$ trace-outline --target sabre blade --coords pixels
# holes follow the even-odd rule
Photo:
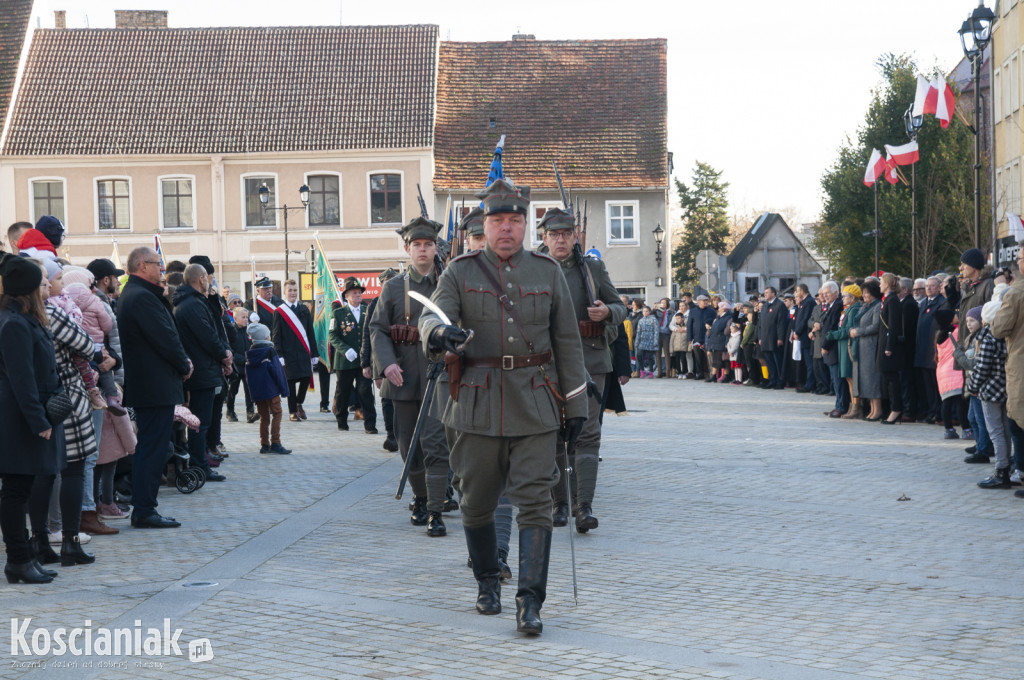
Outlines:
[[[407,293],[411,298],[419,302],[432,312],[446,325],[453,325],[448,316],[434,303],[428,298],[420,293],[411,290]]]

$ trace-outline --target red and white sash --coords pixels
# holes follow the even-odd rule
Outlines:
[[[267,313],[273,315],[277,307],[270,302],[265,300],[261,297],[257,296],[255,300],[257,304],[261,306]]]
[[[277,307],[276,310],[295,334],[302,342],[307,353],[311,355],[309,341],[305,329],[289,305],[286,303]]]

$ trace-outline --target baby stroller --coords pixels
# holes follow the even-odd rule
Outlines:
[[[176,405],[175,409],[172,439],[169,443],[168,463],[173,463],[174,469],[174,483],[178,491],[184,494],[190,494],[204,486],[206,482],[206,476],[203,469],[193,465],[188,451],[187,438],[187,429],[199,430],[199,419],[182,405]]]

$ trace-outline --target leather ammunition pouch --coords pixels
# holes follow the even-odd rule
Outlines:
[[[397,345],[414,345],[419,343],[420,338],[417,326],[402,324],[392,324],[389,330],[392,342]]]
[[[588,338],[601,337],[605,335],[605,324],[588,320],[582,320],[578,322],[580,334],[582,338]]]

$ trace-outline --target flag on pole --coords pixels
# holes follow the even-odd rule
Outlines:
[[[489,186],[497,179],[504,179],[503,167],[502,160],[503,148],[506,136],[502,135],[499,140],[495,149],[487,180],[486,179],[485,188]]]
[[[257,295],[256,286],[256,278],[255,259],[251,257],[251,283],[252,291],[253,307],[253,311],[255,311],[255,307]]]
[[[920,116],[932,113],[940,121],[940,125],[943,129],[948,128],[955,108],[955,99],[951,88],[945,78],[938,77],[929,82],[923,77],[918,75],[916,94],[912,112],[912,116]]]
[[[334,302],[341,300],[336,277],[327,259],[322,245],[316,236],[316,268],[314,276],[314,330],[321,360],[326,361],[329,356],[329,342],[328,338],[333,322],[333,316]]]
[[[155,246],[155,250],[159,257],[160,263],[162,269],[166,269],[166,265],[163,253],[160,239],[159,235],[154,235]]]
[[[876,149],[872,149],[872,153],[867,166],[864,177],[863,182],[866,186],[871,187],[882,173],[886,170],[886,163],[880,152]]]
[[[909,165],[919,161],[919,148],[916,140],[900,146],[885,145],[885,150],[891,157],[892,162],[896,165]]]
[[[899,178],[896,164],[891,156],[887,152],[885,163],[886,168],[885,169],[884,178],[892,185],[899,183]]]
[[[116,239],[113,242],[113,248],[112,252],[111,259],[117,269],[125,269],[122,265],[121,260],[119,255],[118,246]]]

